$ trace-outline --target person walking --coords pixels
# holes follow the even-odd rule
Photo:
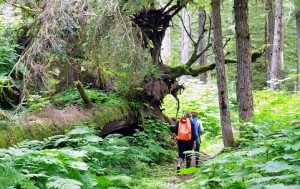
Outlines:
[[[200,160],[199,156],[200,150],[201,139],[200,134],[205,131],[204,130],[203,126],[200,120],[198,120],[198,113],[196,112],[192,112],[192,117],[191,121],[195,126],[196,143],[195,151],[196,153],[196,167],[199,166]]]
[[[186,164],[186,168],[189,168],[191,165],[191,156],[187,155],[185,158],[184,152],[192,150],[196,144],[196,137],[195,124],[190,121],[191,115],[191,114],[188,110],[184,115],[176,124],[174,128],[174,131],[177,137],[178,154],[177,169],[179,171],[184,160],[186,158]]]

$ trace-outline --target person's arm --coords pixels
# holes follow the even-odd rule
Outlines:
[[[201,121],[198,120],[199,124],[199,130],[201,133],[204,132],[204,129],[202,124]]]
[[[175,125],[174,130],[174,132],[177,136],[178,134],[178,129],[179,123],[178,121]]]

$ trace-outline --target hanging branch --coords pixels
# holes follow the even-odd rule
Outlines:
[[[209,28],[208,33],[209,31],[208,37],[208,41],[206,47],[202,50],[204,51],[198,52],[201,39],[203,38],[204,34],[207,30],[203,29],[203,31],[199,37],[194,48],[194,50],[190,58],[185,65],[185,66],[189,68],[195,63],[197,59],[205,53],[212,45],[210,42],[210,40],[212,25],[211,19],[209,16]],[[203,27],[204,29],[204,26]]]
[[[184,22],[183,18],[179,15],[178,16],[180,19],[183,27],[189,38],[192,42],[194,47],[197,45],[197,42],[193,39],[191,31],[192,31],[189,23],[189,32],[187,29]]]

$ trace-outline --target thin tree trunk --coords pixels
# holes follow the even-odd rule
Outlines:
[[[297,42],[298,50],[298,65],[297,74],[300,74],[300,11],[299,7],[296,7],[296,20],[297,34],[297,38],[298,44]],[[297,90],[300,90],[300,75],[298,75],[297,84]]]
[[[169,59],[171,54],[171,47],[170,32],[170,28],[167,28],[165,34],[165,35],[162,42],[161,54],[161,58],[164,64],[165,63],[169,63]]]
[[[272,53],[271,70],[270,77],[271,81],[270,86],[272,90],[274,90],[278,88],[277,79],[278,81],[278,67],[280,50],[281,46],[282,30],[282,0],[276,0],[276,8],[275,25],[274,32],[273,49]]]
[[[13,8],[12,4],[11,4],[13,0],[7,0],[7,1],[4,7],[3,12],[3,19],[2,23],[7,26],[10,24],[13,18]]]
[[[218,93],[219,101],[219,107],[221,120],[222,132],[224,146],[231,147],[235,146],[234,145],[234,141],[231,123],[229,105],[228,99],[226,79],[223,48],[222,35],[221,17],[220,10],[220,1],[218,0],[212,0],[211,5],[212,3],[212,10],[214,38],[214,49],[216,66],[217,76]]]
[[[205,23],[205,18],[204,7],[200,6],[202,7],[199,7],[199,20],[198,18],[199,26],[199,35],[201,35],[203,31]],[[200,56],[199,61],[199,65],[201,66],[205,66],[207,64],[206,53],[204,53]],[[206,45],[206,42],[204,36],[203,37],[200,41],[200,47],[199,51],[201,52],[205,49]],[[207,81],[207,72],[200,74],[200,81],[204,82],[205,84]]]
[[[182,28],[182,36],[181,53],[181,63],[184,64],[188,61],[189,55],[189,37],[186,31],[190,32],[190,21],[189,12],[187,10],[183,10],[183,14],[182,19],[183,17],[183,22],[184,26]],[[187,80],[187,76],[186,75],[181,77],[181,80],[184,84]]]
[[[285,75],[285,71],[284,56],[283,42],[283,38],[282,38],[280,46],[281,46],[280,51],[280,79],[284,81],[281,82],[284,83]]]
[[[266,20],[267,26],[267,44],[273,44],[274,36],[274,23],[275,19],[274,14],[274,0],[266,0],[266,4],[267,16]],[[269,48],[266,54],[267,59],[266,62],[267,80],[270,80],[270,69],[272,57],[272,48]],[[270,87],[270,85],[271,84],[267,83],[268,87]]]
[[[248,0],[241,1],[239,0],[234,0],[235,19],[236,41],[237,63],[237,68],[238,72],[237,77],[237,96],[239,116],[241,120],[247,121],[253,117],[253,107],[252,84],[252,64],[251,60],[250,41],[250,36],[248,22]]]

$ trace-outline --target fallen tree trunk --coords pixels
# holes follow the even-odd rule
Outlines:
[[[22,118],[18,123],[7,120],[7,126],[0,129],[0,148],[6,148],[24,140],[40,140],[55,135],[65,134],[65,131],[73,129],[77,125],[88,125],[98,131],[100,136],[105,136],[111,133],[117,132],[126,135],[134,132],[138,125],[138,119],[129,105],[119,104],[112,105],[111,103],[108,105],[104,104],[103,106],[95,106],[89,109],[85,109],[77,105],[72,105],[60,110],[55,108],[49,104],[41,108]]]

